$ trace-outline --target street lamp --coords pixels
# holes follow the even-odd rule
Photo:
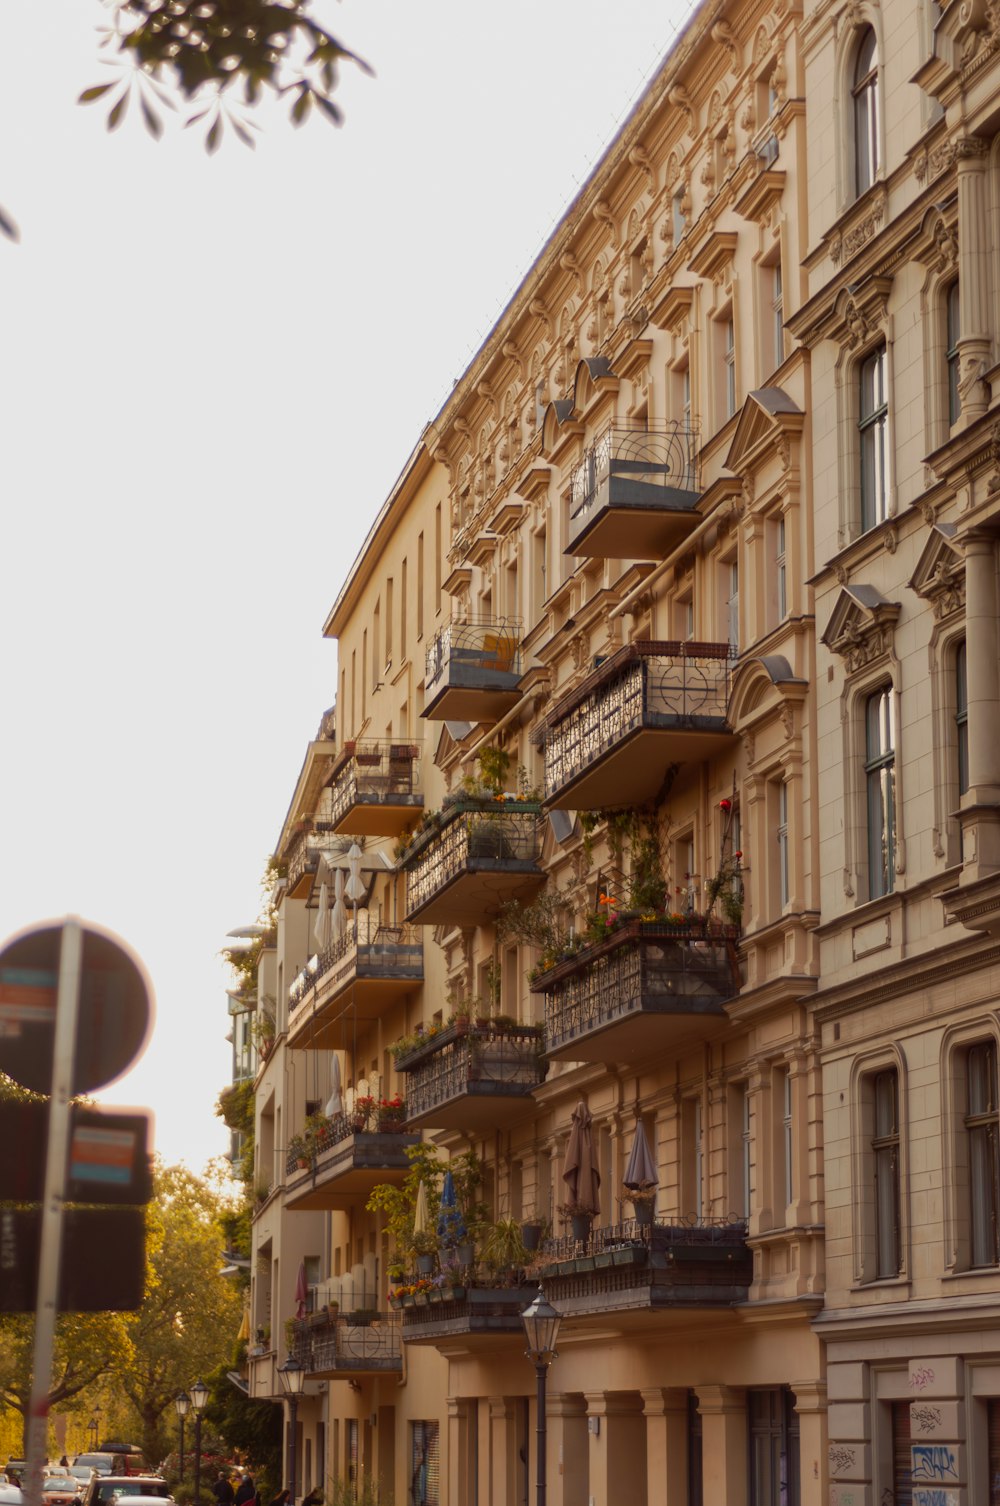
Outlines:
[[[194,1498],[196,1506],[200,1506],[201,1466],[201,1434],[202,1412],[207,1402],[209,1393],[208,1388],[200,1379],[190,1389],[190,1402],[195,1410],[195,1453],[194,1476]]]
[[[182,1390],[176,1395],[174,1404],[179,1421],[179,1483],[183,1483],[184,1471],[184,1434],[185,1418],[191,1404],[189,1396]]]
[[[546,1388],[548,1368],[556,1353],[556,1342],[562,1315],[547,1301],[540,1285],[538,1295],[521,1314],[527,1342],[526,1355],[535,1363],[537,1388],[537,1465],[536,1506],[545,1506],[546,1498]]]
[[[289,1399],[289,1421],[290,1435],[288,1447],[290,1506],[294,1506],[296,1495],[297,1406],[299,1396],[303,1393],[306,1376],[305,1369],[290,1352],[284,1365],[277,1368],[283,1392]]]
[[[90,1433],[91,1445],[91,1452],[96,1452],[99,1427],[97,1412],[100,1410],[96,1408],[88,1425],[88,1429]]]

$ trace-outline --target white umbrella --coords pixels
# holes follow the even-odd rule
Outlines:
[[[415,1205],[413,1230],[415,1235],[426,1233],[428,1228],[428,1207],[426,1185],[422,1180],[419,1185]]]
[[[329,891],[325,878],[320,887],[316,922],[314,928],[314,938],[320,953],[328,947],[330,940],[330,920]]]
[[[340,1061],[338,1053],[334,1052],[332,1062],[332,1090],[325,1107],[325,1114],[329,1117],[343,1113],[343,1098],[342,1094]]]
[[[334,902],[331,916],[333,932],[338,938],[343,935],[346,925],[346,908],[344,904],[344,870],[338,866],[334,872]]]
[[[348,851],[348,865],[349,875],[346,887],[346,894],[349,899],[356,904],[365,894],[365,887],[360,876],[362,853],[360,846],[355,842]]]

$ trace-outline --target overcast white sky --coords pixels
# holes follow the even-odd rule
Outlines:
[[[252,154],[233,141],[207,159],[195,130],[171,129],[158,145],[131,119],[109,136],[104,105],[76,106],[79,90],[111,75],[97,58],[98,0],[5,5],[0,34],[0,201],[21,224],[21,245],[0,241],[0,940],[23,926],[72,911],[115,931],[143,958],[157,991],[157,1024],[143,1061],[105,1097],[155,1108],[159,1151],[198,1170],[227,1143],[212,1106],[229,1073],[224,968],[217,955],[228,929],[256,916],[259,874],[279,832],[306,744],[335,693],[335,647],[320,638],[321,625],[374,515],[411,449],[689,14],[688,0],[511,0],[499,7],[458,0],[348,0],[316,10],[377,70],[373,80],[347,70],[339,97],[348,120],[339,132],[317,119],[298,132],[274,118]]]

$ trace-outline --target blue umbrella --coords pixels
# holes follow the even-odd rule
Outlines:
[[[461,1210],[458,1206],[455,1185],[450,1169],[445,1175],[442,1186],[437,1224],[437,1236],[444,1246],[453,1246],[464,1242],[467,1237],[467,1230]]]

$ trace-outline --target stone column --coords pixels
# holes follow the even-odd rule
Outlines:
[[[791,1381],[791,1388],[795,1397],[795,1410],[799,1417],[801,1506],[824,1506],[827,1500],[826,1471],[828,1457],[827,1390],[825,1381],[816,1379],[805,1381]]]
[[[746,1391],[741,1388],[733,1388],[721,1385],[697,1386],[698,1405],[703,1421],[703,1470],[704,1506],[747,1506],[748,1462],[748,1437]]]
[[[688,1392],[682,1388],[654,1388],[641,1391],[646,1427],[647,1506],[689,1506],[688,1429]]]
[[[517,1506],[516,1411],[516,1399],[507,1397],[490,1397],[488,1401],[490,1446],[487,1464],[489,1479],[489,1491],[485,1498],[494,1506]]]
[[[647,1506],[647,1476],[645,1426],[640,1399],[636,1393],[601,1393],[586,1393],[588,1425],[591,1429],[589,1457],[589,1500],[593,1506],[619,1506],[626,1502],[631,1506]]]
[[[547,1399],[547,1433],[548,1449],[547,1494],[552,1506],[588,1506],[589,1490],[587,1417],[584,1396],[570,1393],[549,1395]]]
[[[963,882],[971,882],[1000,868],[1000,681],[998,677],[998,602],[996,538],[991,534],[974,530],[966,536],[966,631],[969,765],[969,788],[962,798],[960,816],[963,835]]]
[[[958,204],[959,260],[959,385],[963,425],[972,422],[986,411],[990,395],[983,374],[991,366],[990,351],[988,290],[990,249],[987,210],[987,171],[989,144],[978,136],[967,136],[956,140]]]
[[[447,1401],[448,1417],[448,1475],[451,1495],[461,1499],[476,1499],[477,1441],[471,1435],[471,1427],[478,1421],[476,1401],[466,1398],[448,1397]]]

